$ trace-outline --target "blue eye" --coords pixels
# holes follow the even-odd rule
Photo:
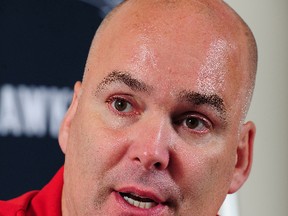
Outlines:
[[[131,112],[133,110],[132,106],[129,102],[124,99],[120,98],[114,98],[111,104],[112,107],[119,112],[125,112],[123,113]]]

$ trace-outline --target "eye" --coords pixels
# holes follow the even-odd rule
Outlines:
[[[206,129],[206,128],[205,124],[203,120],[195,117],[189,117],[185,119],[184,118],[183,124],[188,128],[193,130],[197,130],[202,131]]]
[[[195,115],[191,115],[187,116],[183,117],[185,118],[178,119],[175,123],[178,125],[183,126],[188,130],[190,130],[197,133],[205,133],[212,129],[212,123],[207,119],[201,116]]]
[[[119,112],[128,113],[133,111],[133,107],[132,107],[131,103],[126,100],[125,99],[116,97],[117,98],[113,98],[111,102],[111,107]]]

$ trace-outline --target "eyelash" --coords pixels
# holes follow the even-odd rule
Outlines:
[[[175,124],[179,126],[181,125],[185,126],[185,129],[191,131],[196,132],[194,133],[204,134],[213,129],[213,125],[210,120],[205,117],[202,116],[202,115],[195,113],[191,113],[193,114],[187,114],[173,122]],[[189,128],[187,124],[187,120],[190,120],[188,119],[192,120],[192,119],[197,121],[196,123],[198,128],[200,123],[201,124],[203,125],[200,127],[205,129],[196,130],[198,129],[193,129]]]
[[[113,96],[106,100],[106,102],[111,110],[117,114],[123,116],[127,116],[136,115],[134,114],[138,115],[139,113],[136,108],[135,103],[133,103],[129,100],[123,97],[119,96]],[[117,110],[116,105],[117,100],[119,101],[117,102],[122,102],[127,103],[130,107],[131,111],[123,111]]]

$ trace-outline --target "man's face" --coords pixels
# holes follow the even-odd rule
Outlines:
[[[133,23],[128,23],[126,29],[120,28],[121,16],[118,21],[113,22],[99,43],[93,45],[88,61],[83,85],[76,85],[74,100],[63,124],[64,128],[60,134],[60,144],[66,155],[63,197],[63,212],[69,215],[191,215],[200,216],[215,215],[226,194],[234,191],[241,185],[243,180],[237,176],[237,166],[239,159],[239,147],[243,139],[241,120],[242,116],[241,109],[244,97],[239,90],[243,80],[237,60],[234,44],[218,32],[203,35],[203,27],[194,27],[194,34],[190,28],[173,26],[169,29],[160,25],[131,27]]]

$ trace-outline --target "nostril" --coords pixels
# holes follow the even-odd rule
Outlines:
[[[160,168],[161,167],[161,163],[159,162],[158,162],[153,165],[157,168]]]

